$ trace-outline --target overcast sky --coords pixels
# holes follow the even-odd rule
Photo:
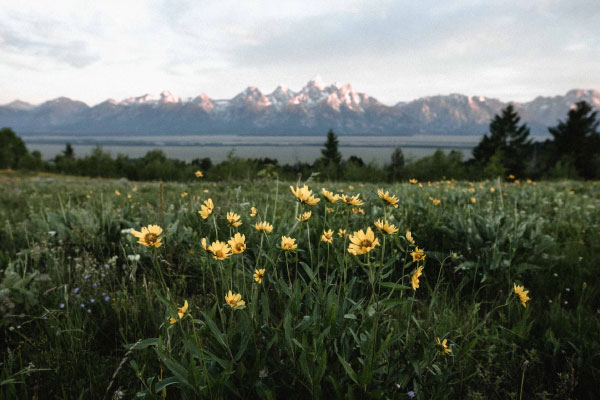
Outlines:
[[[281,84],[297,91],[317,74],[326,83],[351,83],[354,88],[389,104],[429,95],[456,93],[494,97],[504,100],[527,101],[538,95],[557,95],[573,88],[600,89],[600,0],[431,1],[337,0],[264,1],[222,0],[109,0],[93,1],[71,0],[35,1],[2,1],[0,8],[0,105],[18,99],[35,103],[61,96],[81,100],[91,105],[109,98],[119,99],[167,90],[185,99],[204,92],[213,98],[230,98],[249,86],[257,86],[267,94]]]

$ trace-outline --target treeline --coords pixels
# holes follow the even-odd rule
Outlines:
[[[23,141],[9,128],[0,129],[0,168],[6,168],[59,173],[96,177],[117,178],[124,177],[131,180],[163,180],[186,181],[194,178],[198,170],[209,180],[253,179],[262,177],[295,180],[299,174],[306,176],[318,171],[324,179],[379,182],[392,182],[414,178],[424,181],[446,179],[466,179],[473,180],[510,176],[535,179],[547,178],[600,179],[600,134],[597,130],[598,126],[597,113],[585,102],[578,102],[568,113],[567,118],[548,130],[553,138],[542,142],[533,142],[526,124],[520,124],[520,118],[511,104],[492,119],[488,132],[474,149],[472,158],[464,160],[461,152],[455,151],[445,152],[438,150],[432,155],[416,160],[405,161],[401,148],[396,148],[387,164],[366,163],[356,155],[344,160],[339,152],[337,135],[330,130],[320,156],[314,163],[297,163],[293,165],[280,165],[278,160],[269,158],[247,159],[236,157],[232,151],[224,161],[214,165],[210,158],[197,159],[187,162],[168,158],[162,150],[151,150],[142,158],[132,159],[122,153],[114,157],[98,146],[88,155],[77,158],[71,145],[67,144],[63,152],[50,161],[43,160],[39,151],[29,152]]]

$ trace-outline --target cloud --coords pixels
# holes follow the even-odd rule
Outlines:
[[[1,96],[25,97],[37,92],[38,96],[82,96],[85,101],[100,101],[105,97],[129,96],[166,88],[183,97],[205,92],[215,98],[231,97],[248,85],[255,85],[266,91],[280,83],[296,90],[315,74],[321,74],[325,81],[344,81],[388,103],[431,94],[458,92],[519,100],[563,92],[575,86],[600,88],[600,45],[600,3],[596,0],[543,0],[532,2],[505,0],[493,3],[481,0],[418,1],[364,0],[303,0],[295,1],[265,0],[202,2],[191,0],[105,0],[91,3],[78,0],[56,0],[49,4],[24,0],[18,6],[8,3],[0,6],[0,70],[4,76],[13,76]]]
[[[85,42],[78,40],[72,40],[64,42],[54,43],[41,37],[28,37],[17,32],[9,30],[5,27],[0,27],[0,50],[15,54],[32,56],[35,58],[43,58],[52,59],[60,63],[63,63],[76,68],[83,68],[99,60],[99,56],[91,51]]]

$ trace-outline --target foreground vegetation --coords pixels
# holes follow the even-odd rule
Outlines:
[[[99,180],[49,175],[20,175],[0,174],[0,323],[1,335],[0,398],[281,398],[535,398],[539,399],[598,398],[600,375],[600,304],[598,270],[600,263],[600,184],[592,182],[418,182],[389,185],[378,195],[378,186],[366,183],[284,182],[272,179],[228,183],[208,182],[199,177],[192,184]]]

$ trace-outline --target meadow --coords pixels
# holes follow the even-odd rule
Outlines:
[[[376,185],[365,182],[327,182],[317,176],[292,183],[266,177],[254,180],[211,182],[191,175],[189,182],[169,183],[85,178],[36,173],[0,173],[0,329],[1,333],[0,398],[73,399],[194,398],[501,399],[595,399],[600,395],[600,278],[600,183],[575,181],[539,182],[509,180],[412,182]]]

